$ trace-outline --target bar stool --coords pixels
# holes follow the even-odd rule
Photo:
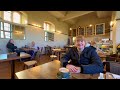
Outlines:
[[[58,58],[57,57],[56,55],[55,55],[50,55],[50,57],[52,61]]]
[[[28,69],[37,65],[37,61],[33,60],[32,61],[28,61],[24,62],[24,70],[27,66],[27,70]]]

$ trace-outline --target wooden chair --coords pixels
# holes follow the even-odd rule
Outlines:
[[[106,61],[116,61],[117,55],[118,54],[113,54],[111,55],[107,55],[106,57]]]
[[[27,66],[27,69],[33,67],[37,65],[37,61],[33,60],[32,61],[28,61],[24,62],[24,70]]]
[[[106,63],[106,71],[109,72],[120,75],[120,62],[118,62],[110,61]]]
[[[24,62],[24,68],[23,68],[24,70],[27,66],[27,69],[33,67],[37,65],[37,63],[40,59],[41,54],[41,50],[38,50],[35,57],[35,60],[28,61]]]

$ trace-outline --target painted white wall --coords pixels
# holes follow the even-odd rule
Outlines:
[[[44,20],[45,21],[49,21],[53,23],[56,27],[55,29],[61,31],[63,31],[61,32],[66,34],[61,34],[55,33],[54,36],[54,41],[52,42],[49,41],[49,42],[44,41],[44,30],[42,30],[42,29],[30,26],[27,26],[25,31],[26,33],[26,39],[24,40],[13,40],[15,41],[15,45],[19,48],[21,47],[29,44],[33,41],[35,41],[36,45],[42,47],[46,46],[47,45],[54,46],[58,46],[62,47],[67,44],[68,35],[66,35],[68,32],[68,28],[69,26],[65,23],[58,20],[54,17],[52,16],[46,11],[37,12],[36,10],[36,12],[32,11],[31,13],[30,10],[28,14],[27,12],[28,16],[28,23],[33,24],[43,25]],[[9,39],[0,39],[0,49],[2,49],[3,53],[6,53],[7,52],[6,47],[6,45]]]
[[[49,41],[49,42],[44,41],[44,30],[38,29],[40,28],[36,28],[29,26],[31,27],[27,27],[26,30],[26,39],[24,40],[13,40],[15,41],[15,45],[19,48],[23,46],[28,45],[33,41],[35,41],[36,45],[40,47],[43,47],[47,45],[53,46],[57,46],[58,48],[58,46],[62,47],[67,44],[67,41],[68,35],[61,34],[55,33],[54,34],[54,41],[53,42]],[[9,39],[0,39],[0,47],[3,51],[3,53],[6,53],[7,52],[6,47],[6,45]]]

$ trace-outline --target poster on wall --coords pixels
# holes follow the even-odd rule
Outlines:
[[[104,35],[105,33],[105,23],[99,23],[101,24],[96,24],[95,27],[95,35]]]
[[[92,36],[94,31],[94,27],[92,26],[87,26],[86,29],[86,35],[88,36]]]
[[[77,30],[79,30],[78,33],[79,31],[79,35],[85,35],[85,27],[81,27]]]

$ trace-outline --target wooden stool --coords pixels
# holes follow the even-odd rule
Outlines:
[[[29,68],[37,65],[37,61],[33,60],[32,61],[28,61],[24,62],[24,70],[25,68],[26,66],[28,70],[28,68]]]
[[[50,55],[50,57],[52,61],[58,57],[55,55]]]

